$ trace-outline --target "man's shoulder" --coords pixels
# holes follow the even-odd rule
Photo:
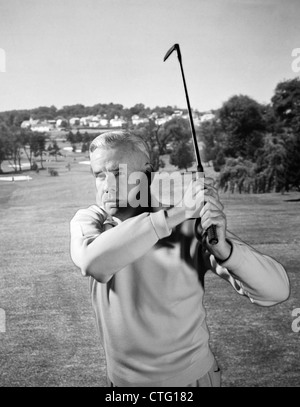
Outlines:
[[[106,220],[107,216],[106,212],[98,206],[96,205],[92,205],[88,207],[80,209],[77,211],[71,220],[72,223],[77,222],[92,222],[94,221],[103,223]]]

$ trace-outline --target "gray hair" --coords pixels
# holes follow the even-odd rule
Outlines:
[[[109,131],[101,134],[94,139],[91,144],[89,149],[90,155],[98,148],[109,148],[122,147],[125,151],[130,150],[134,152],[139,152],[145,155],[150,165],[150,152],[149,147],[145,140],[140,136],[124,130],[116,130],[114,131]]]

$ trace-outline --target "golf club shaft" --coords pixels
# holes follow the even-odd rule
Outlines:
[[[197,169],[197,173],[203,173],[204,175],[204,170],[201,161],[195,129],[192,114],[188,93],[182,63],[181,55],[178,44],[178,57],[180,65],[181,71],[184,87],[187,104],[190,122],[190,127],[191,127],[194,149],[196,157]],[[216,225],[211,225],[207,230],[208,241],[212,245],[218,244],[218,240],[216,230]],[[195,223],[195,233],[198,240],[201,239],[201,235],[199,235],[198,230],[202,219],[198,218]]]
[[[201,161],[195,129],[192,114],[188,93],[182,63],[182,59],[179,44],[175,44],[172,48],[171,47],[165,56],[164,61],[170,56],[172,52],[176,49],[181,71],[184,87],[186,99],[187,103],[191,129],[194,148],[195,153],[196,157],[197,169],[197,173],[203,173],[204,175],[204,170]],[[211,225],[206,231],[208,238],[209,244],[214,245],[218,243],[218,239],[216,229],[216,225]],[[202,237],[198,230],[201,223],[201,219],[197,217],[195,224],[195,234],[197,239],[201,241]]]
[[[182,63],[180,58],[179,61],[181,70],[184,87],[187,104],[190,122],[191,132],[192,130],[192,136],[196,158],[197,168],[197,172],[204,172],[200,157],[200,156],[196,135],[190,104],[185,78]]]

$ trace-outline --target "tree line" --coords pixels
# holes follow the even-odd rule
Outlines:
[[[214,119],[202,122],[196,129],[197,137],[202,148],[201,157],[203,162],[213,166],[214,170],[219,173],[218,180],[220,188],[231,191],[261,193],[274,191],[281,192],[293,189],[300,190],[300,79],[296,78],[278,83],[269,104],[261,104],[246,95],[235,95],[230,98],[218,109],[214,111]],[[150,148],[154,171],[164,167],[163,155],[170,154],[170,163],[181,169],[189,169],[194,161],[190,127],[188,120],[181,117],[175,117],[163,125],[159,125],[152,119],[137,126],[128,124],[130,130],[142,136],[147,142]],[[23,150],[31,165],[37,156],[42,168],[47,135],[21,129],[18,125],[24,117],[24,111],[0,112],[0,172],[3,159],[10,159],[16,165],[20,163]],[[91,108],[78,105],[64,107],[63,115],[78,116],[89,113],[111,115],[137,114],[141,117],[150,117],[153,112],[171,115],[176,108],[168,106],[149,109],[140,103],[129,109],[124,109],[121,104],[98,104]],[[98,134],[93,134],[70,131],[66,137],[75,152],[79,143],[83,152],[87,152],[91,140]],[[35,113],[42,119],[57,117],[62,111],[53,107],[47,108],[38,108]],[[46,152],[56,157],[60,152],[56,141],[51,142]],[[31,118],[34,112],[30,111]]]
[[[248,96],[236,95],[230,98],[218,111],[214,120],[201,126],[199,137],[204,141],[205,148],[204,152],[205,160],[213,163],[215,171],[219,172],[219,185],[226,190],[235,188],[240,192],[248,192],[261,193],[274,191],[283,192],[292,189],[300,190],[300,82],[299,77],[291,80],[280,82],[276,87],[270,103],[266,105],[260,104]]]
[[[49,107],[45,106],[41,106],[37,108],[31,109],[15,110],[0,112],[0,121],[5,123],[9,127],[20,127],[21,123],[31,118],[35,120],[53,120],[64,119],[68,120],[74,117],[78,117],[95,116],[99,115],[110,120],[117,116],[125,119],[130,120],[133,115],[138,115],[142,118],[149,117],[152,113],[156,113],[158,116],[169,115],[173,113],[176,108],[171,106],[150,108],[141,103],[136,104],[128,109],[121,104],[115,103],[103,104],[99,103],[92,106],[86,106],[79,104],[63,106],[61,109],[57,108],[53,105]]]

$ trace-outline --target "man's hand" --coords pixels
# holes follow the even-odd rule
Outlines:
[[[191,181],[186,189],[180,202],[179,202],[174,206],[166,210],[166,219],[169,230],[189,219],[199,218],[200,211],[204,204],[204,185],[203,178],[198,179],[194,179]]]
[[[200,212],[201,223],[199,226],[200,230],[197,231],[203,236],[211,225],[215,225],[218,238],[218,244],[214,245],[210,245],[206,236],[206,242],[208,250],[219,260],[222,261],[226,260],[230,256],[231,250],[231,245],[226,239],[226,235],[227,221],[225,213],[223,212],[224,206],[220,201],[217,189],[213,185],[214,181],[210,178],[204,178],[204,196],[205,204]]]

